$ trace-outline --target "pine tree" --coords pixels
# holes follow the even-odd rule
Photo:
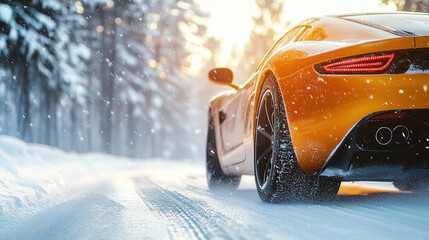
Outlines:
[[[201,120],[195,118],[197,109],[190,101],[198,99],[194,91],[190,91],[192,81],[183,71],[190,65],[187,61],[189,54],[187,46],[205,33],[205,28],[198,19],[205,17],[193,0],[27,0],[0,0],[0,133],[6,132],[28,141],[58,146],[66,150],[87,151],[100,151],[136,157],[190,157],[190,141]]]
[[[56,70],[56,74],[60,81],[60,86],[63,94],[57,97],[56,101],[61,98],[62,102],[66,102],[71,106],[66,109],[63,108],[57,109],[63,117],[60,122],[61,129],[68,129],[60,139],[66,139],[70,141],[60,141],[60,145],[69,145],[71,149],[78,151],[84,151],[88,150],[87,133],[86,129],[88,121],[87,114],[87,98],[88,92],[87,88],[89,80],[89,72],[88,65],[91,55],[90,49],[85,45],[86,34],[83,30],[87,23],[82,15],[78,13],[80,5],[72,4],[68,1],[66,5],[63,5],[61,17],[57,18],[58,26],[56,29],[56,36],[55,52],[57,65]],[[57,131],[54,136],[61,135]],[[52,115],[57,113],[51,113]]]
[[[429,12],[429,0],[381,0],[382,4],[386,5],[392,2],[397,6],[397,10],[400,11],[404,11],[423,12]]]
[[[145,43],[152,35],[154,32],[148,31],[147,26],[149,19],[148,13],[149,5],[144,0],[134,0],[125,5],[121,17],[116,19],[118,37],[116,46],[117,50],[116,63],[118,67],[117,78],[116,96],[118,103],[116,108],[116,112],[122,112],[125,114],[116,114],[116,125],[121,125],[126,130],[122,132],[122,139],[124,144],[118,144],[118,146],[126,146],[122,149],[118,149],[119,152],[126,152],[130,157],[143,156],[150,150],[146,147],[151,145],[144,139],[144,135],[150,134],[150,129],[148,129],[148,111],[150,107],[148,105],[151,93],[151,87],[156,86],[154,69],[150,65],[152,58],[151,51]],[[137,153],[137,149],[143,150]]]
[[[2,43],[6,42],[7,48],[3,48],[2,54],[5,57],[3,63],[11,70],[11,74],[15,77],[13,84],[16,91],[16,101],[18,126],[17,135],[22,138],[29,141],[38,141],[34,136],[36,130],[32,130],[33,123],[32,108],[40,109],[39,113],[43,111],[49,112],[56,107],[55,102],[51,102],[51,96],[61,92],[58,80],[55,76],[56,59],[54,46],[56,38],[55,30],[58,24],[53,20],[61,13],[61,6],[58,2],[52,1],[28,1],[22,0],[18,1],[4,0],[1,2],[4,8],[8,7],[14,10],[12,14],[8,14],[7,21],[3,21],[4,26],[1,33],[2,37]],[[51,116],[52,118],[44,119],[45,115],[39,116],[39,124],[46,123],[45,128],[52,129],[56,119],[56,114]],[[55,144],[49,137],[45,139],[38,140],[50,144]],[[46,101],[50,103],[42,106],[40,103]]]
[[[188,117],[194,117],[189,115],[190,108],[188,91],[190,84],[182,74],[182,70],[187,66],[187,59],[189,53],[186,47],[188,39],[185,35],[190,36],[200,36],[205,33],[205,27],[194,20],[197,18],[202,18],[206,15],[200,11],[193,0],[180,1],[176,0],[163,0],[154,2],[151,13],[153,22],[148,26],[157,32],[148,44],[153,50],[153,58],[157,73],[156,81],[159,87],[152,95],[149,104],[152,104],[152,114],[149,115],[152,125],[151,130],[153,133],[151,137],[153,155],[167,157],[171,156],[180,157],[179,153],[183,153],[185,149],[189,146],[184,139],[195,129],[195,125],[190,122]]]
[[[286,27],[290,23],[285,23],[281,22],[281,16],[283,9],[283,3],[278,0],[255,0],[259,10],[259,14],[253,18],[254,27],[250,35],[249,41],[245,47],[242,59],[247,63],[238,65],[243,67],[239,70],[243,76],[248,77],[254,72],[265,54],[273,44],[276,38]]]

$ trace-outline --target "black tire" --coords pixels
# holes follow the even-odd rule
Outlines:
[[[315,176],[311,176],[304,172],[298,162],[293,147],[290,135],[284,103],[277,81],[271,73],[265,80],[262,86],[258,103],[254,138],[255,148],[254,156],[255,178],[258,193],[261,199],[266,202],[300,201],[315,200],[326,200],[332,198],[337,194],[341,181],[333,178]]]
[[[402,191],[406,191],[417,192],[428,191],[429,189],[429,181],[427,180],[412,180],[408,181],[397,181],[393,182],[393,185],[397,188]]]
[[[218,157],[217,152],[215,133],[214,123],[213,118],[211,111],[209,111],[208,133],[207,136],[206,159],[206,176],[209,189],[225,189],[232,190],[236,189],[239,185],[242,176],[232,176],[224,174],[221,168]]]

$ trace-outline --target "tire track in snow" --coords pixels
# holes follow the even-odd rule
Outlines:
[[[200,184],[186,186],[186,194],[192,198],[211,198],[223,202],[228,202],[231,207],[242,210],[245,214],[258,216],[253,221],[259,222],[261,230],[270,229],[277,233],[282,233],[286,236],[298,236],[308,239],[326,239],[333,235],[345,237],[353,235],[358,239],[368,233],[377,238],[388,236],[394,238],[406,234],[419,238],[427,234],[428,212],[422,202],[426,202],[428,198],[427,194],[377,193],[366,196],[338,196],[335,200],[324,203],[294,203],[272,204],[268,207],[264,207],[265,203],[242,195],[247,193],[239,190],[230,196],[213,194]],[[362,233],[356,234],[356,229],[363,229]],[[200,197],[188,192],[199,193]],[[316,231],[306,231],[310,228]],[[415,209],[421,207],[421,211]],[[317,219],[324,219],[318,222]],[[344,223],[352,224],[348,226]],[[249,226],[241,226],[247,228]]]
[[[220,226],[216,220],[232,221],[225,216],[214,211],[202,201],[194,200],[187,197],[177,192],[168,190],[147,179],[140,179],[136,181],[150,188],[138,190],[138,194],[151,211],[159,213],[166,222],[170,238],[185,239],[201,239],[226,238],[231,239],[232,237]]]

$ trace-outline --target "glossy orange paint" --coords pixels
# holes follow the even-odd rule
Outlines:
[[[273,54],[262,68],[262,72],[272,71],[278,80],[284,98],[292,140],[297,158],[303,170],[311,175],[320,170],[338,145],[352,127],[362,118],[372,113],[385,110],[408,109],[429,108],[429,94],[426,89],[429,85],[429,79],[428,74],[366,75],[323,75],[316,72],[313,67],[316,64],[329,60],[368,53],[406,49],[413,49],[417,47],[428,47],[429,37],[420,37],[416,40],[413,36],[400,38],[393,35],[388,35],[377,29],[367,28],[364,34],[356,34],[354,38],[344,42],[344,47],[338,49],[338,42],[327,46],[325,42],[298,42],[292,43]],[[334,26],[338,20],[324,19],[323,24]],[[357,25],[354,32],[362,32],[362,25]],[[328,36],[333,40],[342,38],[344,36]],[[341,35],[341,28],[337,29],[333,32]],[[377,38],[375,42],[367,38]],[[260,96],[258,91],[255,96]]]
[[[291,78],[287,81],[282,81],[284,101],[286,106],[291,134],[296,153],[301,166],[306,172],[311,173],[317,172],[322,167],[329,156],[351,128],[362,118],[372,113],[385,110],[429,108],[429,93],[427,89],[429,82],[428,74],[417,74],[379,75],[323,76],[313,72],[309,76],[309,81],[305,83],[299,82],[297,78]],[[310,69],[303,69],[303,71],[310,71]]]
[[[429,48],[429,37],[423,36],[419,37],[415,37],[415,42],[416,48]]]
[[[338,192],[338,195],[369,195],[383,193],[398,194],[411,193],[405,191],[395,190],[382,188],[378,188],[354,185],[341,185],[341,186]]]
[[[261,87],[267,74],[274,74],[279,84],[286,109],[292,141],[299,164],[309,174],[314,174],[320,170],[352,127],[361,119],[371,113],[388,110],[429,108],[429,73],[408,74],[334,75],[324,75],[315,71],[314,65],[331,60],[371,53],[429,47],[429,36],[419,37],[402,37],[381,29],[335,17],[323,17],[306,20],[298,26],[306,29],[293,42],[283,44],[281,39],[270,49],[253,75],[237,89],[222,93],[212,99],[211,104],[214,114],[214,118],[218,119],[218,112],[223,111],[234,116],[239,124],[223,123],[232,131],[238,127],[243,128],[236,131],[243,135],[242,140],[229,152],[222,135],[221,130],[217,129],[217,143],[220,161],[226,174],[253,174],[253,135],[255,128],[256,109]],[[239,104],[241,111],[228,112],[229,107]],[[306,40],[306,38],[315,38],[316,40]]]

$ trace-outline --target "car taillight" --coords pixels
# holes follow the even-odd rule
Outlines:
[[[317,65],[316,67],[321,73],[328,74],[344,74],[348,73],[355,74],[361,73],[366,74],[381,73],[386,70],[393,60],[395,55],[393,52],[389,54],[357,57],[340,60],[333,61]]]
[[[403,118],[406,114],[406,112],[390,112],[392,113],[388,113],[382,114],[372,117],[372,119],[376,120],[385,119],[398,119]]]

